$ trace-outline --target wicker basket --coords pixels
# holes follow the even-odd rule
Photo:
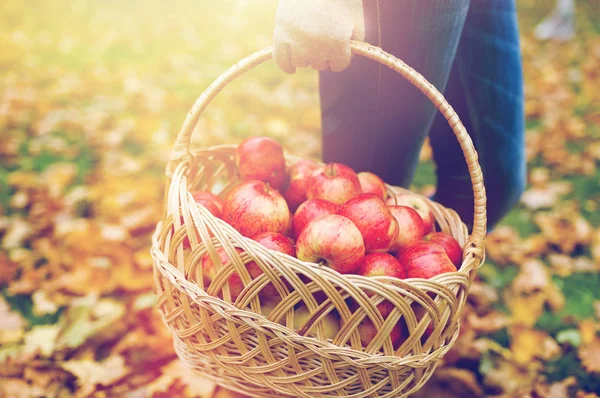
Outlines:
[[[303,262],[295,258],[265,248],[257,242],[244,237],[223,221],[211,215],[204,207],[196,205],[190,193],[192,189],[212,190],[222,196],[239,182],[235,165],[234,146],[213,147],[195,152],[190,152],[190,137],[201,114],[209,103],[230,81],[273,56],[270,47],[252,54],[227,70],[201,95],[189,113],[177,138],[167,168],[168,181],[164,217],[158,224],[153,239],[152,251],[158,307],[165,323],[172,332],[177,355],[196,371],[219,384],[254,397],[290,396],[303,397],[401,397],[415,392],[429,379],[439,361],[452,346],[459,333],[460,315],[476,271],[484,261],[483,241],[486,229],[486,198],[481,171],[472,142],[458,117],[440,93],[420,75],[400,60],[378,48],[362,42],[352,42],[352,53],[370,58],[394,70],[420,89],[436,106],[448,121],[459,141],[468,164],[475,195],[474,224],[471,235],[454,211],[426,199],[434,214],[438,229],[452,234],[464,249],[463,263],[458,272],[443,274],[428,280],[342,275],[323,265]],[[270,283],[277,288],[282,297],[270,314],[262,314],[259,292]],[[368,347],[362,347],[356,326],[365,318],[370,318],[379,331]],[[220,267],[217,276],[208,288],[203,282],[201,259],[207,253]],[[333,340],[325,338],[324,320],[332,310],[339,317],[341,328]],[[238,272],[246,286],[233,303],[227,282],[232,272]],[[408,337],[395,351],[389,336],[392,329],[402,319]],[[291,327],[298,304],[304,304],[311,313],[310,319],[296,331]],[[394,311],[384,320],[376,308],[383,299],[394,303]],[[252,280],[243,264],[254,260],[265,273]],[[218,247],[225,249],[231,261],[221,265],[215,252]],[[398,187],[388,186],[390,195],[406,191]],[[299,159],[286,154],[289,164]]]

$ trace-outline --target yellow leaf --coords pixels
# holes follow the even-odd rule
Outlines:
[[[554,283],[551,283],[546,291],[547,295],[547,303],[551,311],[557,312],[563,309],[565,304],[565,300],[564,294],[560,288]]]
[[[25,381],[19,378],[0,378],[0,390],[3,398],[28,398],[32,397],[31,392],[32,387]]]
[[[35,315],[40,316],[47,314],[52,314],[56,313],[58,309],[58,305],[54,302],[50,300],[46,291],[42,290],[38,290],[33,293],[32,297],[33,303],[33,311]]]
[[[109,328],[110,326],[114,328],[125,314],[126,309],[124,303],[116,300],[107,298],[98,300],[93,294],[78,300],[73,300],[72,304],[65,314],[65,327],[61,332],[57,341],[57,346],[61,348],[67,347],[76,348],[82,345],[88,338]]]
[[[513,355],[513,359],[519,364],[524,365],[537,358],[546,360],[554,357],[560,352],[560,348],[556,342],[547,334],[539,330],[518,326],[510,329],[511,342],[510,344]]]
[[[174,382],[176,381],[174,377],[168,374],[163,373],[162,375],[152,381],[146,388],[144,392],[148,396],[152,396],[156,393],[166,393]]]
[[[248,396],[219,386],[216,390],[214,394],[211,398],[251,398]]]
[[[28,236],[32,233],[32,229],[29,223],[26,222],[20,218],[14,216],[11,220],[11,224],[7,231],[2,240],[2,248],[7,249],[17,248],[23,245],[23,243]]]
[[[148,386],[148,393],[151,395],[157,392],[166,392],[175,381],[180,381],[185,387],[188,396],[207,398],[212,397],[216,384],[196,373],[181,361],[176,359],[161,369],[162,375]]]
[[[600,228],[597,228],[594,232],[592,241],[591,245],[591,249],[592,255],[596,263],[600,263]]]
[[[468,315],[467,319],[470,326],[475,330],[479,332],[487,333],[491,333],[499,330],[503,328],[507,325],[508,321],[507,317],[503,314],[499,312],[492,312],[481,317],[480,317],[475,313],[473,312]]]
[[[506,397],[517,397],[528,396],[522,392],[529,393],[533,386],[536,376],[535,372],[529,371],[526,367],[518,366],[516,362],[500,359],[495,364],[494,368],[485,374],[484,378],[485,386],[495,388],[504,393]]]
[[[474,374],[468,370],[448,367],[436,370],[429,382],[420,390],[410,397],[417,398],[437,398],[460,397],[483,398],[485,395]]]
[[[532,169],[529,173],[529,181],[533,187],[540,188],[545,187],[550,180],[550,173],[548,168],[542,167],[537,167]]]
[[[544,311],[544,305],[546,300],[546,296],[542,291],[534,294],[526,296],[514,295],[510,295],[506,298],[506,302],[511,314],[511,323],[514,325],[521,325],[530,327],[534,326],[538,319]]]
[[[8,255],[8,254],[4,252],[0,252],[0,285],[4,285],[8,283],[8,282],[12,282],[17,272],[22,265],[17,262],[12,260]],[[19,249],[15,249],[14,251]]]
[[[592,342],[596,336],[597,333],[600,329],[599,324],[595,321],[591,319],[583,319],[579,324],[579,329],[583,345],[584,344],[588,344]]]
[[[521,201],[524,205],[530,209],[534,210],[542,208],[551,208],[557,203],[561,196],[567,194],[571,189],[571,184],[563,181],[560,181],[551,183],[544,187],[532,188],[522,194]]]
[[[594,340],[586,344],[581,345],[579,348],[579,357],[581,361],[583,366],[588,372],[593,373],[600,373],[600,337],[595,337]]]
[[[59,197],[64,192],[65,188],[73,182],[77,172],[75,165],[70,163],[57,163],[49,166],[45,169],[42,175],[42,179],[48,188],[51,197]]]
[[[117,355],[113,355],[100,362],[96,362],[88,360],[73,360],[62,362],[60,366],[77,377],[77,384],[82,387],[81,395],[86,396],[95,390],[97,385],[108,386],[123,378],[130,371],[126,365],[123,357]]]
[[[540,261],[536,259],[532,259],[525,262],[521,267],[521,271],[514,280],[512,284],[512,291],[517,294],[534,292],[539,291],[543,291],[548,287],[550,279],[545,265]]]
[[[564,398],[570,396],[569,391],[571,387],[577,385],[577,380],[575,377],[571,376],[559,382],[554,383],[549,386],[547,385],[537,386],[536,389],[537,396],[548,398]]]
[[[26,323],[19,313],[12,311],[9,305],[1,295],[0,297],[0,345],[8,345],[8,344],[20,341],[24,333],[24,330]]]
[[[56,340],[60,330],[60,326],[56,324],[54,325],[41,325],[33,327],[25,336],[25,352],[32,353],[39,353],[48,358],[54,351]]]

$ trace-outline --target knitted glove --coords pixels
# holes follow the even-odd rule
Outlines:
[[[317,70],[330,69],[334,71],[341,71],[348,67],[351,57],[350,40],[364,41],[365,34],[363,8],[362,0],[280,0],[277,10],[274,34],[274,58],[278,66],[287,73],[294,73],[297,67],[310,66]]]
[[[537,25],[534,31],[534,34],[538,39],[543,40],[554,39],[560,41],[567,41],[573,39],[575,35],[575,0],[557,0],[555,7],[552,13],[545,18],[541,23]]]

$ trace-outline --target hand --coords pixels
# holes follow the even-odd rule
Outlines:
[[[294,73],[297,67],[310,66],[317,70],[329,69],[336,72],[341,71],[349,66],[351,57],[350,40],[363,41],[365,35],[363,5],[361,0],[280,0],[276,15],[276,24],[274,32],[274,58],[278,66],[287,73]]]

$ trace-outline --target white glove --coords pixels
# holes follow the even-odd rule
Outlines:
[[[294,73],[297,67],[310,66],[317,70],[330,69],[337,72],[341,71],[348,67],[351,57],[350,40],[363,41],[365,36],[363,5],[362,0],[280,0],[276,15],[276,21],[274,33],[274,58],[278,66],[287,73]]]
[[[543,40],[554,39],[560,41],[567,41],[572,39],[575,35],[575,23],[574,19],[575,9],[575,4],[574,0],[557,0],[555,7],[552,13],[544,19],[541,23],[537,25],[534,31],[534,34],[538,39]]]

